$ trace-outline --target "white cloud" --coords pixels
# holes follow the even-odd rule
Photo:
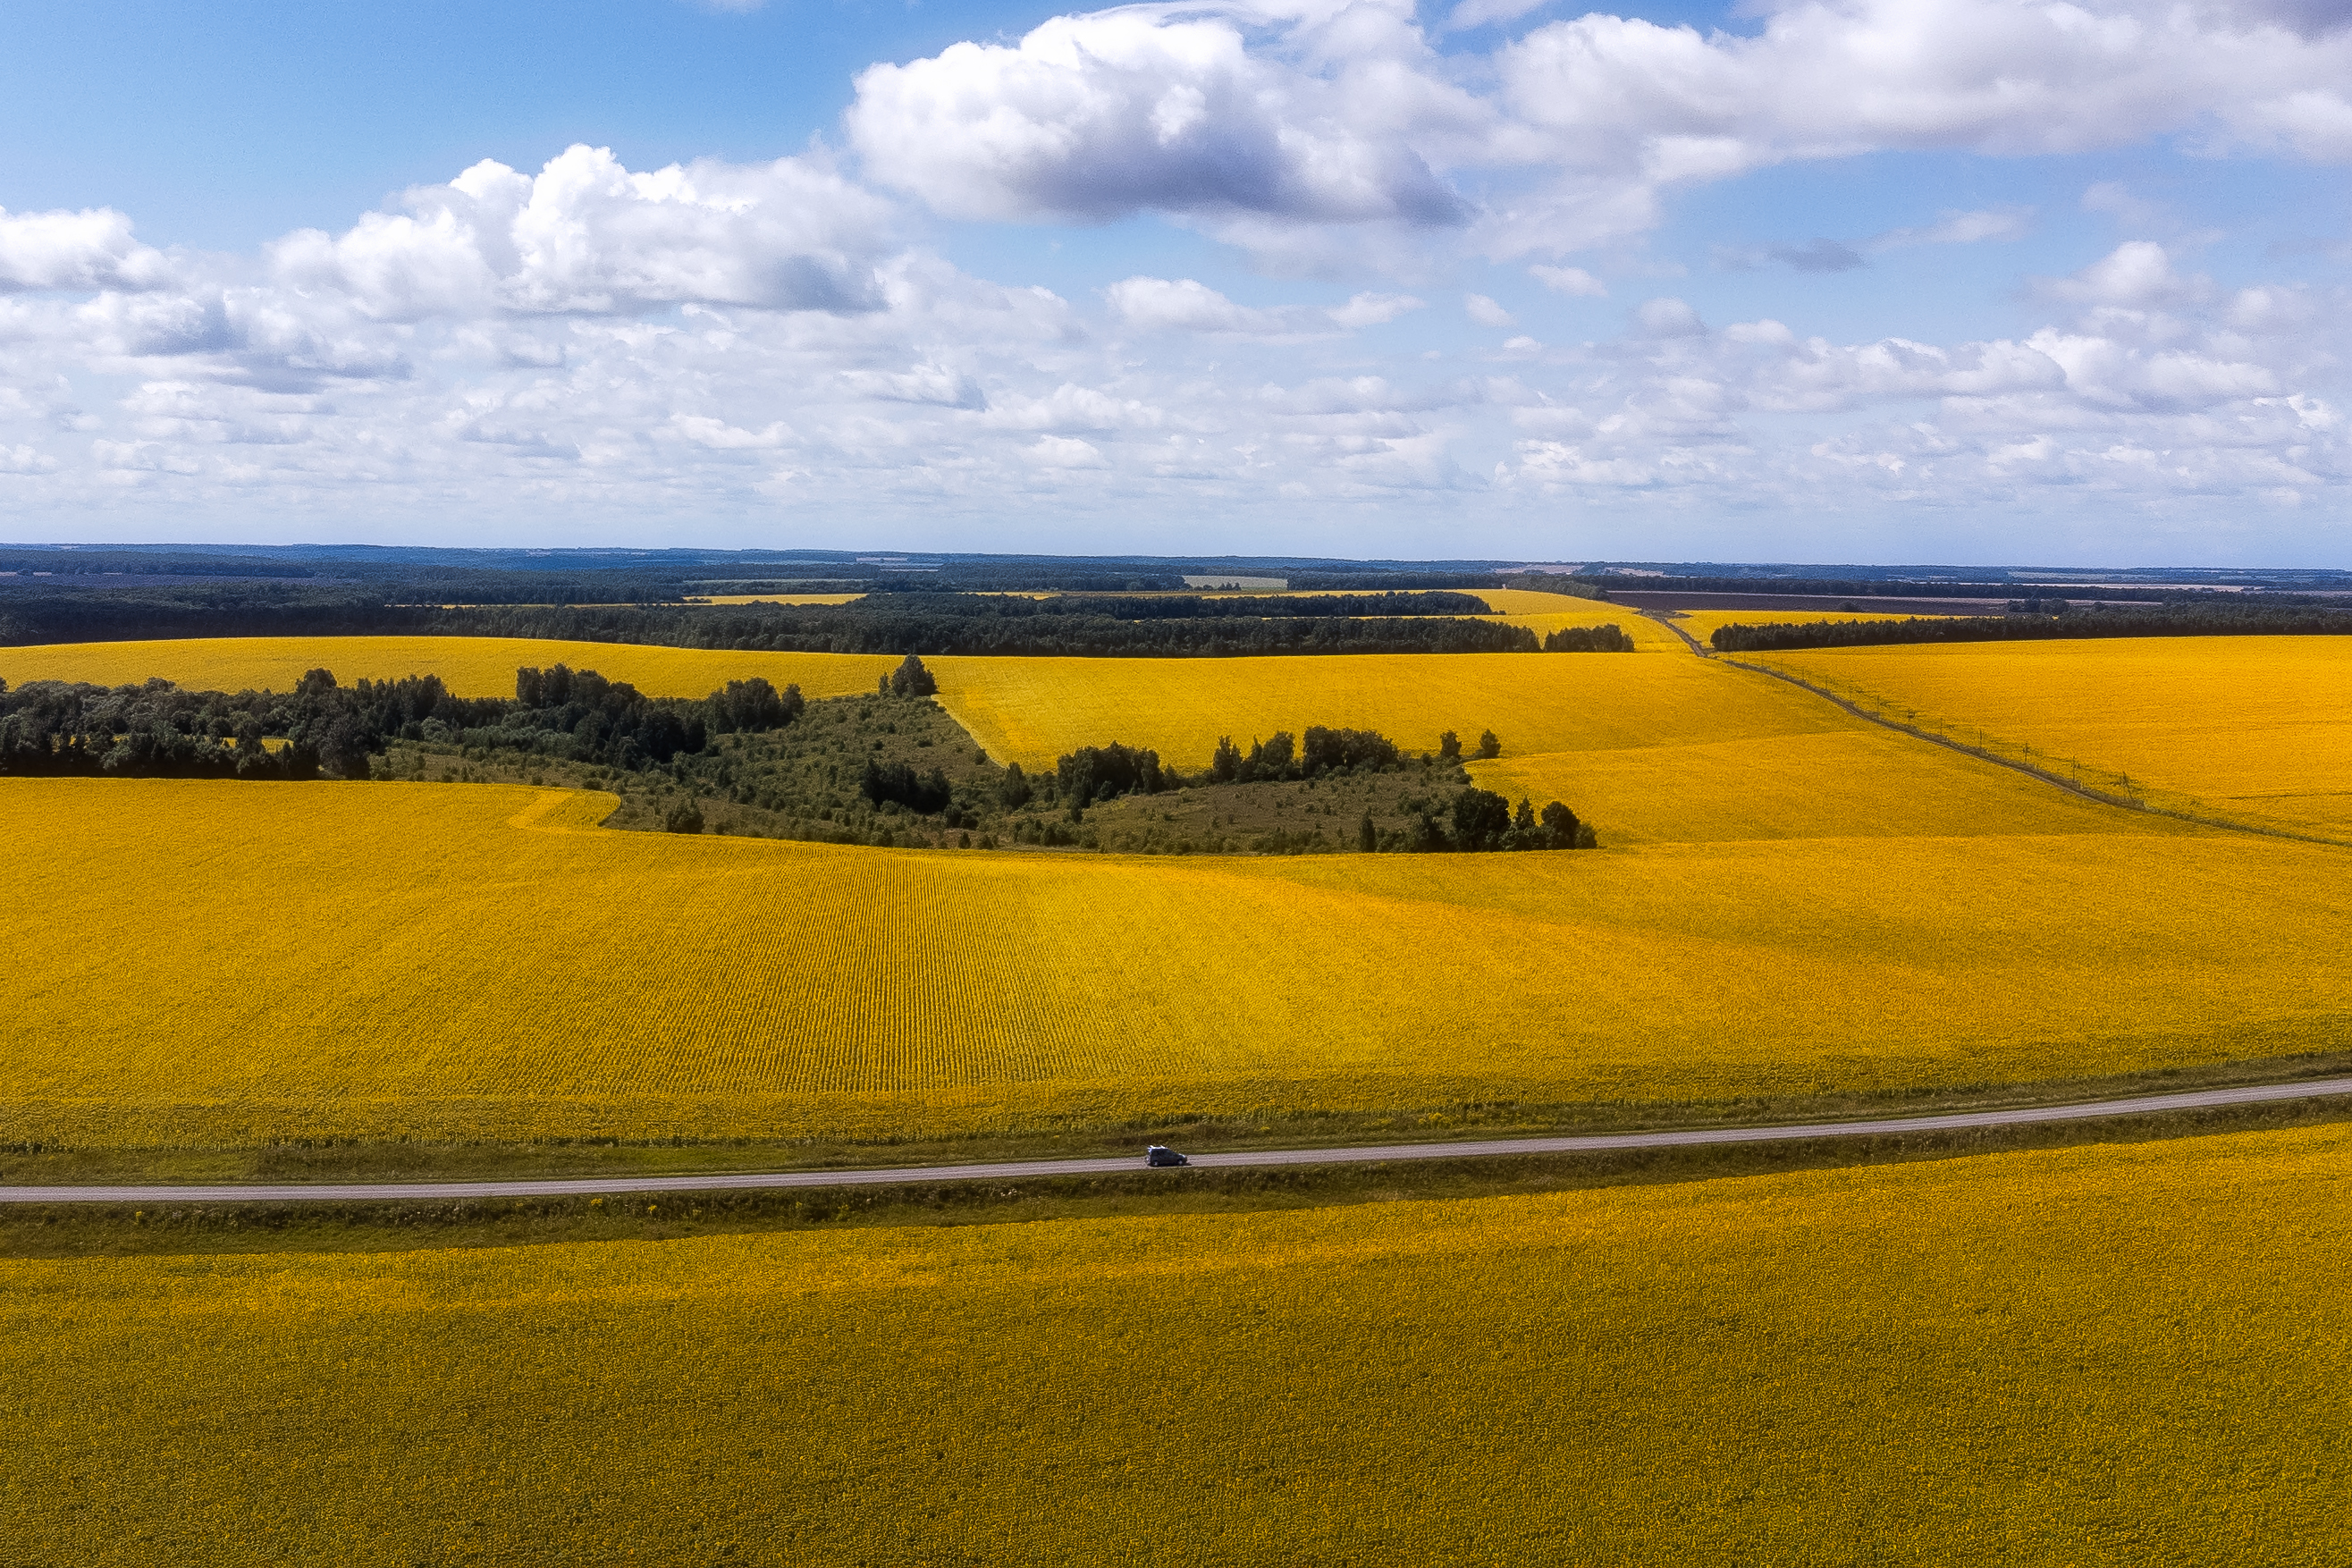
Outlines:
[[[111,208],[13,214],[0,207],[0,293],[16,290],[148,289],[163,286],[171,279],[172,265],[163,253],[135,241],[131,219]]]
[[[1340,306],[1327,312],[1334,325],[1343,330],[1351,331],[1367,326],[1384,324],[1423,307],[1423,301],[1413,296],[1360,291]]]
[[[1270,215],[1310,223],[1395,219],[1423,226],[1459,223],[1466,211],[1397,125],[1385,128],[1350,101],[1346,78],[1374,62],[1351,60],[1328,77],[1253,55],[1241,27],[1224,17],[1133,8],[1052,19],[1013,46],[961,43],[910,65],[877,65],[862,73],[845,123],[871,174],[954,216],[988,219],[1105,218],[1137,210]],[[1417,100],[1445,96],[1417,75],[1400,83]]]
[[[1678,297],[1658,297],[1646,301],[1636,310],[1635,319],[1641,330],[1652,337],[1669,338],[1704,335],[1706,328],[1695,309]]]
[[[606,150],[574,144],[531,177],[487,159],[446,184],[404,192],[398,213],[372,212],[340,237],[303,229],[274,244],[270,255],[278,279],[292,290],[334,294],[371,319],[397,321],[508,311],[625,314],[688,300],[782,310],[861,310],[879,305],[874,266],[886,252],[890,216],[887,205],[821,163],[792,157],[752,166],[703,160],[646,173],[631,173]]]
[[[1550,289],[1571,296],[1597,298],[1608,298],[1608,289],[1603,281],[1580,268],[1536,264],[1528,268],[1528,272]]]
[[[1880,251],[1916,246],[2005,242],[2020,239],[2030,232],[2033,212],[2029,206],[1944,213],[1937,223],[1928,226],[1899,227],[1880,233],[1865,242],[1865,249]]]
[[[2074,302],[2140,309],[2182,303],[2211,293],[2210,280],[2201,278],[2183,278],[2174,270],[2167,248],[2151,241],[2126,241],[2105,258],[2067,279],[2041,280],[2038,288],[2052,298]]]
[[[1549,0],[1460,0],[1448,16],[1445,26],[1447,31],[1462,31],[1495,23],[1509,21],[1542,7]]]
[[[1030,460],[1041,467],[1058,469],[1103,468],[1109,466],[1100,450],[1085,439],[1052,435],[1041,437],[1024,450]]]
[[[18,520],[185,519],[186,537],[457,517],[572,540],[714,528],[763,542],[808,526],[946,545],[981,536],[1054,549],[1108,518],[1126,539],[1177,550],[1318,545],[1333,552],[1426,553],[1434,531],[1455,530],[1467,550],[1525,555],[1578,515],[1612,519],[1622,554],[1664,550],[1655,520],[1707,517],[1801,531],[1821,518],[2032,517],[2026,544],[2070,537],[2049,520],[2090,517],[2113,538],[2163,520],[2295,516],[2306,540],[2348,513],[2352,293],[2323,272],[2301,281],[2243,272],[2242,247],[2213,254],[2226,284],[2189,271],[2181,241],[2068,256],[2008,301],[2032,318],[1994,333],[1906,329],[1854,342],[1823,337],[1799,298],[1765,318],[1710,329],[1691,300],[1621,298],[1623,331],[1581,344],[1474,331],[1448,310],[1388,353],[1376,329],[1423,306],[1412,293],[1281,286],[1309,303],[1245,304],[1192,278],[1110,274],[1098,302],[975,277],[894,235],[890,206],[819,159],[635,173],[581,148],[530,175],[487,163],[327,233],[303,233],[253,255],[142,259],[127,220],[96,227],[71,264],[12,258],[19,285],[0,300],[0,486]],[[1328,76],[1376,58],[1412,89],[1412,37],[1384,10],[1359,44],[1343,12],[1244,30],[1290,39],[1281,69]],[[1475,237],[1489,243],[1507,208],[1540,237],[1655,187],[1601,172],[1531,194],[1498,181]],[[1989,206],[1848,243],[1849,251],[2000,240],[2031,215]],[[1412,226],[1383,218],[1349,226],[1261,216],[1340,253],[1375,252]],[[1351,100],[1347,113],[1418,127],[1425,111],[1407,90]],[[1591,271],[1538,261],[1529,275],[1568,298],[1608,297]],[[1622,276],[1660,277],[1656,263],[1616,252]],[[1452,284],[1465,311],[1507,311]]]
[[[776,448],[793,434],[782,421],[775,422],[756,432],[736,427],[719,418],[700,416],[672,415],[670,424],[682,436],[698,445],[717,450],[757,450]]]
[[[967,372],[928,363],[899,374],[859,369],[845,372],[841,380],[856,395],[876,399],[974,410],[986,407],[986,395],[975,378]]]
[[[1401,1],[1196,6],[1136,6],[1055,18],[1014,44],[958,44],[934,57],[864,72],[846,124],[869,172],[952,216],[1097,220],[1151,209],[1198,222],[1289,271],[1369,260],[1410,274],[1420,250],[1555,256],[1635,235],[1657,223],[1662,192],[1781,163],[1902,149],[1956,149],[2003,156],[2079,153],[2178,132],[2214,151],[2265,150],[2352,162],[2352,29],[2276,24],[2215,4],[2114,0],[2086,6],[2012,0],[1774,0],[1752,37],[1598,14],[1543,24],[1486,57],[1439,57]],[[2023,216],[1991,211],[1880,237],[1886,246],[2014,237]],[[1464,0],[1450,25],[1474,26],[1531,10],[1517,0]],[[1378,232],[1351,245],[1311,237],[1335,225]],[[1791,258],[1835,259],[1799,247]]]
[[[1471,293],[1465,297],[1465,310],[1471,320],[1481,325],[1498,329],[1516,326],[1516,319],[1507,310],[1491,298],[1482,294]]]
[[[1272,335],[1286,330],[1280,312],[1242,307],[1220,292],[1192,279],[1166,279],[1138,276],[1113,284],[1104,291],[1111,309],[1129,329],[1143,331],[1183,331],[1196,332]]]
[[[1184,332],[1222,336],[1269,339],[1332,334],[1382,324],[1422,306],[1422,301],[1410,296],[1360,292],[1340,306],[1326,309],[1308,307],[1258,308],[1244,306],[1194,279],[1169,279],[1138,276],[1113,284],[1103,291],[1113,312],[1129,330],[1139,332]]]

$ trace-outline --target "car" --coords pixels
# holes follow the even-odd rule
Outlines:
[[[1187,1156],[1168,1147],[1151,1144],[1147,1151],[1147,1161],[1149,1165],[1156,1167],[1189,1166],[1189,1160]]]

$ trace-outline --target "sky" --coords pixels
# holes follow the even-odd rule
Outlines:
[[[2352,567],[2352,0],[1829,0],[1595,11],[1517,0],[1269,0],[1073,12],[980,0],[176,5],[83,0],[16,12],[0,61],[0,535],[11,540],[872,548],[1380,557]]]

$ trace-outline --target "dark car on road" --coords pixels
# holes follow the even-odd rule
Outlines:
[[[1189,1159],[1183,1154],[1165,1146],[1152,1145],[1148,1147],[1147,1155],[1148,1164],[1154,1167],[1185,1166],[1189,1164]]]

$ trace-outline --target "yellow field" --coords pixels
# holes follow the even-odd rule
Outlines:
[[[2352,838],[2352,637],[2298,637],[2121,639],[1818,650],[1739,657],[1791,671],[1896,718],[2063,773],[2079,769],[2086,782],[2115,788],[2126,781],[2155,803],[2288,830]]]
[[[1918,741],[1856,721],[1845,729],[1695,744],[1515,755],[1466,764],[1475,783],[1512,801],[1567,801],[1609,847],[1759,839],[1963,837],[2164,831],[2163,822],[2137,821],[2001,767],[1948,752],[1935,754]]]
[[[2044,1079],[2340,1046],[2352,1014],[2352,971],[2334,963],[2343,931],[2338,852],[2116,816],[2113,834],[1690,843],[1586,854],[1220,860],[876,850],[590,829],[610,798],[505,786],[0,780],[0,831],[13,848],[0,948],[11,955],[9,1027],[0,1037],[0,1121],[16,1136],[84,1145],[245,1143],[287,1136],[891,1135],[1109,1121],[1165,1110],[1404,1111],[1468,1100],[1665,1100]]]
[[[25,1563],[1274,1563],[2320,1565],[2352,1558],[2342,1487],[2352,1415],[2352,1297],[2339,1283],[2352,1233],[2352,1137],[2332,1128],[1518,1198],[1320,1209],[355,1255],[203,1256],[0,1263],[0,1399],[11,1414],[10,1464],[0,1468],[0,1536]]]
[[[190,689],[290,689],[310,668],[328,668],[342,684],[436,673],[460,697],[513,697],[517,668],[567,664],[635,685],[649,695],[704,697],[729,680],[764,677],[779,688],[796,682],[811,699],[873,690],[877,677],[898,665],[898,656],[726,652],[636,645],[508,638],[387,637],[242,638],[53,645],[0,648],[0,678],[14,685],[47,679],[119,686],[161,676]]]
[[[1483,728],[1496,731],[1508,754],[1666,746],[1844,729],[1857,722],[1802,691],[1691,657],[1676,644],[1672,657],[1612,654],[1379,655],[1205,659],[948,658],[933,659],[942,705],[995,757],[1039,768],[1078,745],[1113,742],[1152,747],[1179,768],[1203,768],[1222,734],[1241,742],[1317,724],[1375,729],[1413,752],[1436,751],[1441,731],[1452,729],[1471,747]]]

